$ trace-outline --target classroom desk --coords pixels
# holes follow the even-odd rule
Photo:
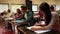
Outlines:
[[[15,18],[9,17],[5,17],[7,18],[4,18],[6,26],[4,27],[8,28],[9,23],[8,25],[9,22],[11,25],[11,21]]]
[[[14,23],[14,30],[16,34],[17,28],[17,26],[21,25],[25,26],[24,25],[29,23],[23,23],[23,20],[15,20],[11,22]]]
[[[6,27],[8,27],[8,23],[10,23],[14,32],[16,31],[14,30],[16,30],[18,25],[19,25],[24,21],[22,20],[13,20],[15,19],[10,17],[8,18],[4,18],[6,23]]]
[[[33,31],[29,30],[28,29],[23,27],[19,27],[20,34],[24,33],[22,34],[38,34]],[[39,33],[42,34],[60,34],[60,32],[52,31],[53,30],[43,33]],[[22,32],[22,33],[21,33],[21,32]]]
[[[12,17],[8,18],[5,18],[6,22],[8,20],[13,20],[15,18],[10,18]]]

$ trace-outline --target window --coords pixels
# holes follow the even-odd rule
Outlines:
[[[19,8],[19,10],[22,5],[17,4],[13,4],[12,6],[11,4],[11,11],[15,13],[16,13],[16,9]]]
[[[0,13],[4,11],[5,9],[7,12],[8,8],[8,4],[0,4]]]
[[[38,5],[37,4],[33,4],[32,7],[32,11],[38,11]]]
[[[56,6],[56,10],[60,10],[60,6]]]

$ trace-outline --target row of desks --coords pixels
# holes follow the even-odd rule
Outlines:
[[[28,27],[18,27],[19,31],[23,32],[25,34],[60,34],[59,32],[50,31],[43,33],[37,33],[28,29],[26,28]],[[18,25],[22,24],[23,20],[13,20],[13,18],[5,18],[5,21],[8,21],[14,24],[11,25],[14,25],[14,32],[16,33],[15,29],[16,30]]]
[[[24,20],[14,20],[14,18],[10,18],[12,17],[8,18],[4,18],[6,23],[7,23],[8,22],[12,24],[13,31],[16,33],[17,29],[17,26],[21,24],[26,24],[28,23],[23,23]],[[7,25],[8,24],[6,24],[6,25]]]

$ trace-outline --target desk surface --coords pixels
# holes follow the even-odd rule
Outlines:
[[[17,23],[22,23],[24,21],[22,20],[14,20],[16,21],[11,21]]]
[[[15,18],[10,18],[12,17],[8,18],[5,18],[5,20],[13,20]]]
[[[23,31],[28,34],[38,34],[34,32],[25,28],[21,27],[19,28],[22,28]],[[60,34],[60,32],[52,31],[48,31],[50,32],[40,33],[41,34]]]

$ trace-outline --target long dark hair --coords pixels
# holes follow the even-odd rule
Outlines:
[[[46,25],[48,25],[50,23],[52,16],[51,18],[51,13],[50,8],[48,4],[49,3],[43,2],[39,7],[41,11],[43,11],[45,14]]]

